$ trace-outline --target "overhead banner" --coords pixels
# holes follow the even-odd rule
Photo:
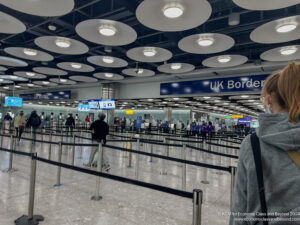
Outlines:
[[[27,101],[34,100],[57,100],[70,99],[71,97],[71,91],[57,91],[55,92],[47,92],[39,93],[21,94],[20,97],[24,99],[23,100]]]
[[[260,91],[266,79],[269,75],[265,74],[263,75],[258,75],[237,77],[221,78],[204,80],[186,81],[182,82],[162,83],[160,85],[160,95],[167,95],[190,94],[197,94],[212,93],[235,92],[243,92]]]

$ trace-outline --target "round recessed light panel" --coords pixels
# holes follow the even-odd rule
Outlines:
[[[124,78],[124,77],[118,74],[110,73],[96,73],[94,74],[93,75],[93,76],[99,79],[111,80],[112,81],[123,80]]]
[[[87,61],[92,64],[103,67],[113,68],[117,68],[126,67],[128,65],[127,61],[123,60],[123,59],[110,56],[91,56],[87,58]]]
[[[24,61],[17,59],[9,57],[1,56],[0,57],[0,65],[2,65],[14,67],[25,67],[29,65]]]
[[[14,75],[0,75],[0,79],[10,80],[15,81],[28,81],[28,79]]]
[[[170,32],[187,30],[192,28],[197,27],[206,22],[209,18],[212,12],[212,8],[208,1],[204,0],[190,0],[186,1],[180,0],[169,0],[165,1],[157,0],[144,0],[138,7],[136,11],[136,15],[138,20],[144,25],[150,28],[157,30]]]
[[[103,45],[108,46],[120,46],[129,44],[133,42],[137,39],[137,34],[135,30],[129,26],[123,23],[117,21],[101,19],[93,19],[89,20],[86,20],[79,23],[76,27],[76,31],[78,35],[84,39],[94,43]]]
[[[69,79],[80,82],[93,83],[97,82],[99,81],[95,78],[87,76],[72,76],[68,78],[71,78]]]
[[[231,67],[241,65],[247,62],[248,60],[248,58],[244,56],[240,55],[219,55],[221,56],[216,56],[205,59],[202,63],[204,66],[209,67],[221,68],[224,67]]]
[[[4,49],[5,52],[13,56],[18,57],[24,59],[36,61],[51,61],[53,60],[53,56],[45,52],[33,49],[28,48],[14,47],[9,47]]]
[[[94,70],[94,68],[93,67],[86,64],[84,64],[76,62],[64,62],[62,63],[58,63],[57,66],[62,69],[76,72],[93,72]]]
[[[209,54],[222,52],[227,50],[234,46],[235,40],[230,37],[226,35],[217,33],[205,33],[201,34],[197,34],[186,37],[179,41],[178,45],[181,50],[189,53],[198,54]]]
[[[3,72],[1,71],[6,71],[8,69],[5,67],[0,66],[0,71]]]
[[[258,43],[269,44],[286,42],[296,40],[300,38],[300,16],[291,16],[293,17],[288,17],[272,21],[262,25],[253,30],[250,35],[251,40]]]
[[[287,61],[296,60],[300,59],[300,45],[290,45],[292,46],[287,46],[275,48],[267,51],[261,54],[261,59],[268,61],[277,61],[275,62],[283,61]]]
[[[167,63],[169,64],[164,64],[160,66],[157,68],[160,72],[167,73],[172,73],[176,74],[189,72],[194,70],[195,68],[195,66],[191,64],[183,63]]]
[[[0,84],[11,84],[14,82],[10,80],[6,80],[2,78],[0,78]]]
[[[127,57],[131,58],[133,60],[141,62],[160,62],[170,60],[168,59],[172,58],[172,53],[168,50],[162,48],[156,47],[136,47],[138,48],[129,49],[131,50],[127,51]]]
[[[58,86],[58,84],[53,82],[45,81],[33,81],[33,85],[34,84],[42,86]]]
[[[9,34],[16,34],[24,32],[26,30],[26,26],[19,20],[14,17],[10,16],[10,15],[3,12],[0,12],[0,33]],[[0,3],[2,3],[1,0],[0,1]]]
[[[73,85],[77,83],[77,82],[70,80],[62,78],[51,78],[50,81],[58,84],[65,85]]]
[[[299,4],[300,2],[300,0],[258,0],[250,0],[252,1],[246,0],[233,0],[234,3],[239,6],[246,9],[253,10],[272,10],[284,8],[294,5]]]
[[[129,69],[124,69],[122,72],[122,73],[130,76],[141,77],[147,77],[154,76],[155,74],[155,72],[151,70],[140,68],[127,68]]]
[[[14,75],[20,76],[25,78],[32,79],[45,79],[46,77],[45,75],[37,73],[30,71],[16,71],[15,73],[14,71]]]
[[[74,0],[50,0],[52,1],[46,0],[21,0],[23,1],[17,0],[0,0],[0,3],[8,7],[21,12],[33,15],[47,17],[57,16],[61,16],[66,14],[72,11],[74,7]]]
[[[63,76],[69,74],[66,71],[54,68],[48,67],[34,67],[33,70],[34,71],[38,73],[47,74],[45,75],[59,76]]]
[[[35,44],[41,48],[42,48],[49,51],[61,54],[74,55],[78,55],[87,53],[89,50],[88,46],[81,42],[77,40],[69,38],[57,36],[41,36],[43,37],[39,37],[34,40]]]

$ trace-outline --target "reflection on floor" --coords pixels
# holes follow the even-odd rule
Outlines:
[[[192,200],[179,197],[164,193],[101,178],[101,194],[104,198],[99,202],[89,200],[95,191],[95,177],[62,168],[61,187],[52,187],[56,182],[56,167],[38,161],[37,168],[37,173],[35,207],[35,214],[44,215],[45,221],[40,224],[51,225],[140,225],[192,225]],[[186,190],[190,192],[196,188],[202,189],[204,193],[202,224],[207,225],[223,225],[228,224],[228,217],[220,214],[229,211],[230,197],[230,174],[226,172],[219,173],[215,170],[187,165]],[[0,172],[0,225],[13,225],[15,219],[27,213],[29,184],[30,158],[21,156],[14,156],[13,167],[18,171],[11,173]],[[154,158],[152,163],[148,156],[139,156],[138,180],[178,189],[182,189],[182,164]],[[105,153],[109,158],[111,166],[110,173],[134,179],[136,178],[136,156],[133,154],[132,168],[128,168],[128,153],[105,148]],[[210,164],[227,166],[236,165],[237,160],[222,157],[187,149],[187,160],[193,160]],[[76,146],[75,151],[75,165],[83,167],[83,163],[87,162],[91,148]],[[35,150],[40,157],[48,157],[49,144],[35,143]],[[8,169],[9,153],[0,152],[0,170]],[[71,146],[64,146],[62,162],[71,163]],[[181,158],[181,147],[169,147],[169,156]],[[19,150],[29,152],[30,142],[22,140],[16,148]],[[166,154],[166,146],[153,145],[153,153],[160,154]],[[52,145],[52,160],[56,160],[58,156],[58,145]],[[230,154],[235,153],[231,150],[227,150],[213,146],[212,150]],[[7,149],[10,144],[10,139],[4,136],[2,146]],[[150,144],[140,145],[139,150],[150,152]],[[48,136],[39,135],[38,139],[50,140]],[[53,136],[52,141],[59,142],[62,138]],[[123,147],[125,143],[114,143],[109,144]],[[64,141],[72,142],[72,138],[64,138]],[[137,145],[133,142],[133,149],[137,149]],[[209,181],[209,184],[204,184],[200,181]],[[191,145],[203,147],[196,143]],[[89,140],[83,140],[84,143],[89,143]],[[80,144],[82,140],[76,139]]]

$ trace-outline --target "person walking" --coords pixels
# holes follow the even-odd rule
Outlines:
[[[106,137],[109,133],[109,127],[107,123],[103,120],[106,118],[106,115],[102,113],[101,112],[98,116],[98,119],[92,123],[89,129],[92,133],[92,142],[93,144],[97,144],[101,143],[106,144]],[[95,165],[94,161],[95,156],[98,151],[98,146],[94,147],[93,147],[91,152],[88,164],[85,164],[85,166],[91,167],[93,163],[95,167]],[[104,161],[102,169],[106,171],[110,171],[110,167],[108,159],[106,155],[107,154],[103,154],[103,161]]]
[[[73,129],[75,126],[75,121],[72,115],[72,112],[67,119],[65,124],[67,129],[67,135],[68,135],[70,131],[70,135],[73,136]]]
[[[11,132],[10,128],[11,130],[11,126],[10,126],[12,119],[12,117],[11,117],[9,112],[7,112],[3,119],[4,121],[4,125],[5,133],[9,133]]]
[[[14,125],[16,132],[16,136],[18,139],[19,142],[20,140],[25,127],[26,122],[25,120],[24,113],[23,111],[19,111],[21,112],[16,116],[14,121]]]
[[[300,225],[299,215],[300,207],[300,118],[300,65],[292,63],[281,71],[275,73],[268,77],[264,83],[261,95],[261,100],[266,109],[264,113],[259,115],[259,127],[254,134],[247,136],[242,143],[239,157],[238,166],[234,190],[230,220],[230,225],[268,224],[277,225]],[[273,222],[263,222],[257,223],[262,220],[269,220]]]
[[[26,128],[27,127],[32,129],[32,138],[34,143],[36,139],[36,132],[39,127],[40,127],[41,123],[41,119],[38,115],[35,109],[31,114],[26,124]]]

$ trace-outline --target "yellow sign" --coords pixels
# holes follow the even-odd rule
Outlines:
[[[232,115],[232,118],[236,119],[245,117],[242,115]]]
[[[125,114],[128,115],[133,115],[134,114],[134,110],[125,110]]]

